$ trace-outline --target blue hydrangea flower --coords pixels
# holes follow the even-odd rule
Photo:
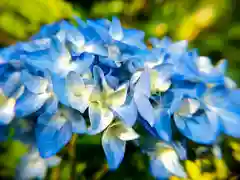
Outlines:
[[[126,141],[132,141],[144,151],[149,156],[151,173],[158,179],[167,178],[173,175],[185,178],[186,175],[180,161],[187,158],[187,150],[183,144],[175,140],[175,132],[181,132],[180,140],[191,140],[199,144],[213,145],[218,153],[216,141],[221,133],[238,138],[240,134],[238,128],[240,124],[239,97],[240,92],[236,84],[230,77],[226,76],[227,60],[221,60],[217,65],[213,65],[209,57],[199,56],[196,50],[188,50],[188,44],[186,40],[175,42],[166,37],[161,40],[154,38],[149,39],[152,47],[148,48],[144,42],[144,32],[134,29],[125,29],[117,18],[113,16],[112,21],[105,19],[83,21],[76,17],[77,26],[75,26],[65,20],[41,27],[40,33],[34,35],[29,42],[20,42],[15,45],[0,50],[0,140],[8,140],[8,131],[14,128],[13,138],[31,146],[37,147],[24,157],[17,169],[19,179],[44,178],[49,164],[49,159],[53,158],[53,164],[57,165],[60,160],[54,156],[70,141],[73,133],[81,134],[94,135],[102,132],[102,146],[111,171],[117,169],[125,156]],[[148,139],[142,148],[141,139]],[[143,131],[138,132],[135,128],[143,127]]]

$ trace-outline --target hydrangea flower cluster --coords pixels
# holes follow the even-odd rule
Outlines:
[[[14,132],[12,137],[32,146],[32,151],[24,157],[18,168],[22,179],[35,176],[43,177],[49,164],[56,164],[61,161],[55,156],[70,140],[73,133],[93,135],[102,133],[102,145],[110,169],[114,170],[119,167],[124,155],[127,141],[131,141],[150,157],[150,169],[155,178],[166,178],[172,175],[187,177],[179,161],[187,158],[186,149],[182,140],[188,139],[200,144],[215,145],[218,136],[222,134],[239,138],[240,116],[240,93],[234,81],[224,74],[228,65],[226,60],[221,60],[215,67],[208,57],[199,56],[196,49],[189,50],[187,41],[172,42],[168,37],[162,39],[150,38],[151,48],[144,43],[144,32],[134,29],[124,29],[117,18],[113,17],[111,21],[104,19],[83,21],[76,17],[77,27],[66,21],[43,26],[39,33],[33,36],[30,41],[17,43],[18,44],[0,50],[0,140],[7,140],[12,128]],[[181,137],[177,142],[174,133],[180,133]],[[36,166],[42,168],[29,169]],[[38,164],[31,165],[33,161]]]

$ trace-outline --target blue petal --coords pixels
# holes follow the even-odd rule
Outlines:
[[[168,63],[165,63],[154,67],[155,70],[159,73],[159,77],[163,78],[164,79],[168,79],[175,73],[174,71],[174,67],[173,65]]]
[[[145,96],[141,94],[138,94],[134,93],[134,100],[136,104],[139,114],[152,126],[154,123],[154,110],[148,98]]]
[[[174,118],[176,125],[182,134],[186,136],[188,138],[198,143],[205,144],[212,144],[216,139],[218,135],[220,130],[220,126],[219,119],[216,114],[209,111],[205,113],[200,115],[195,115],[191,117],[186,117],[180,116],[176,114],[175,113]]]
[[[226,71],[228,66],[228,61],[225,59],[222,60],[218,62],[216,67],[220,73],[221,72],[223,75]]]
[[[173,149],[169,149],[167,148],[162,150],[158,156],[157,154],[157,159],[161,160],[161,161],[163,165],[170,173],[179,177],[186,178],[187,175],[186,174],[184,171],[184,169],[181,165],[177,154]]]
[[[148,69],[145,69],[144,73],[143,71],[135,87],[135,94],[144,95],[147,97],[150,97],[150,92],[151,94],[150,87],[151,89],[150,82],[150,73]]]
[[[116,89],[118,87],[119,83],[119,79],[117,77],[113,76],[109,73],[105,76],[107,82],[112,89]]]
[[[66,34],[67,38],[66,36],[67,40],[67,43],[71,45],[70,47],[73,48],[70,50],[74,51],[74,52],[79,54],[83,52],[83,48],[85,43],[85,39],[83,34],[78,30],[75,28],[73,28]]]
[[[50,95],[46,93],[40,94],[36,94],[29,92],[31,91],[25,90],[24,94],[17,100],[15,108],[17,117],[21,117],[25,116],[30,115],[30,114],[35,112],[41,108],[49,97]]]
[[[53,91],[55,95],[56,95],[58,100],[63,104],[67,106],[69,105],[68,95],[69,94],[65,92],[67,91],[66,87],[67,89],[66,80],[67,82],[66,78],[63,78],[56,75],[52,75],[52,79]]]
[[[38,76],[34,76],[30,74],[30,73],[25,70],[24,69],[21,73],[21,80],[22,82],[28,89],[30,91],[33,93],[37,94],[46,92],[46,90],[48,86],[48,80],[43,78],[43,77]]]
[[[167,52],[170,54],[169,63],[171,63],[175,65],[176,63],[176,65],[179,64],[179,61],[182,56],[186,51],[188,43],[186,42],[188,41],[182,40],[184,41],[179,41],[172,44],[168,47]]]
[[[149,39],[151,43],[154,48],[167,48],[170,44],[171,46],[172,42],[170,38],[169,37],[165,37],[160,40],[156,38],[151,38]]]
[[[112,37],[115,41],[116,40],[121,41],[122,40],[124,35],[123,33],[123,29],[122,29],[120,21],[115,17],[113,17],[112,20],[112,22],[110,26],[109,33]]]
[[[165,179],[166,177],[166,179],[171,176],[171,175],[164,166],[160,160],[156,159],[152,159],[151,161],[150,159],[150,168],[151,174],[155,177],[161,179]]]
[[[108,162],[109,169],[112,170],[117,169],[122,161],[124,157],[126,142],[121,140],[115,136],[113,136],[107,131],[105,131],[102,138],[102,144],[104,151],[105,154]]]
[[[224,82],[224,78],[223,74],[218,72],[219,71],[213,70],[212,69],[211,73],[205,74],[207,73],[202,73],[200,74],[200,78],[203,82],[210,83],[223,84]]]
[[[231,102],[237,105],[240,105],[240,89],[233,89],[235,90],[231,90],[229,94],[229,97],[228,97]]]
[[[93,69],[93,75],[95,84],[97,88],[100,88],[98,89],[102,92],[110,93],[111,92],[113,93],[114,92],[113,89],[111,89],[107,83],[106,79],[105,78],[104,73],[100,67],[98,66],[94,66]]]
[[[26,58],[25,56],[25,61],[26,65],[28,65],[35,69],[44,71],[46,69],[50,69],[51,71],[52,64],[51,59],[49,57],[49,50],[43,50],[45,51],[41,51],[33,52],[29,54],[27,54]]]
[[[98,35],[102,38],[100,39],[106,42],[109,42],[110,38],[109,34],[106,28],[102,26],[91,20],[87,20],[87,24],[94,29],[94,31],[98,33]]]
[[[90,41],[86,43],[84,47],[84,51],[90,53],[97,55],[103,56],[107,56],[108,54],[107,49],[101,44],[94,41]]]
[[[8,97],[13,96],[13,94],[17,91],[20,86],[20,74],[19,72],[15,72],[11,74],[8,78],[6,82],[5,81],[3,87],[3,91],[6,97],[7,95]]]
[[[125,28],[124,33],[124,37],[122,41],[122,42],[127,44],[130,45],[135,46],[141,49],[146,49],[147,47],[144,42],[144,38],[145,34],[143,31],[136,30],[134,29],[130,29],[126,30]]]
[[[69,110],[66,115],[69,120],[70,120],[72,127],[72,132],[75,133],[79,134],[83,134],[87,132],[87,125],[84,118],[78,111],[70,110]]]
[[[70,140],[72,136],[72,127],[70,121],[69,121],[63,117],[62,117],[57,114],[52,115],[46,114],[42,114],[38,119],[38,121],[35,132],[36,134],[37,144],[39,151],[40,155],[44,158],[46,158],[50,157],[54,155],[62,149]]]
[[[44,105],[43,111],[44,113],[53,114],[57,112],[58,110],[59,101],[58,100],[56,97],[57,96],[53,96],[49,98]]]
[[[71,70],[80,74],[82,74],[86,72],[87,72],[87,71],[94,61],[94,55],[89,54],[85,53],[83,57],[84,58],[79,59],[81,58],[76,59],[76,61],[72,62],[71,65]]]
[[[117,108],[114,108],[114,110],[117,115],[127,126],[131,127],[135,124],[137,117],[137,108],[135,102],[132,100],[130,103]]]
[[[181,160],[186,160],[188,158],[187,155],[187,149],[186,144],[187,140],[185,139],[181,140],[183,141],[178,141],[174,143],[173,142],[173,146],[176,151],[178,155]]]
[[[231,104],[226,107],[221,109],[219,109],[215,108],[214,110],[216,113],[220,118],[221,119],[224,131],[224,133],[230,136],[237,137],[235,138],[240,138],[240,134],[239,130],[240,124],[240,113],[239,106],[231,105]]]
[[[155,122],[154,127],[157,131],[160,137],[164,140],[168,142],[170,142],[172,138],[172,132],[171,123],[171,119],[170,115],[167,111],[163,110],[157,110],[159,111],[155,112]]]

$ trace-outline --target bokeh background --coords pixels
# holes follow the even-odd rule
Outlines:
[[[229,60],[229,76],[240,84],[240,0],[0,0],[0,46],[4,47],[20,41],[28,40],[30,36],[37,32],[42,25],[63,19],[71,20],[74,15],[80,16],[82,19],[97,18],[110,18],[118,15],[124,27],[135,28],[145,31],[146,35],[146,39],[153,36],[161,38],[165,36],[168,36],[175,40],[180,40],[184,39],[189,40],[190,47],[198,48],[201,55],[210,56],[214,62],[224,58]],[[61,165],[49,170],[46,179],[56,180],[61,179],[100,180],[98,179],[141,180],[155,179],[148,173],[148,167],[147,158],[143,155],[134,147],[130,144],[123,163],[116,172],[109,172],[106,163],[100,141],[100,135],[93,137],[84,136],[73,138],[72,142],[76,141],[76,148],[72,147],[70,143],[60,154],[63,158]],[[185,166],[191,179],[195,180],[206,179],[239,179],[240,169],[240,143],[235,139],[226,138],[222,145],[224,158],[220,159],[207,155],[192,159],[183,163]],[[10,141],[0,144],[0,177],[3,179],[14,179],[15,168],[20,158],[27,150],[25,146],[19,142],[14,142]],[[71,177],[72,172],[75,172],[75,177]],[[175,176],[170,179],[177,179]]]

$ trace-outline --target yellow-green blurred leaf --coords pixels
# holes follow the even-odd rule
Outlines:
[[[191,179],[196,180],[200,178],[201,176],[201,171],[199,167],[200,166],[196,166],[198,165],[192,161],[188,160],[185,162],[185,167],[188,174]]]

